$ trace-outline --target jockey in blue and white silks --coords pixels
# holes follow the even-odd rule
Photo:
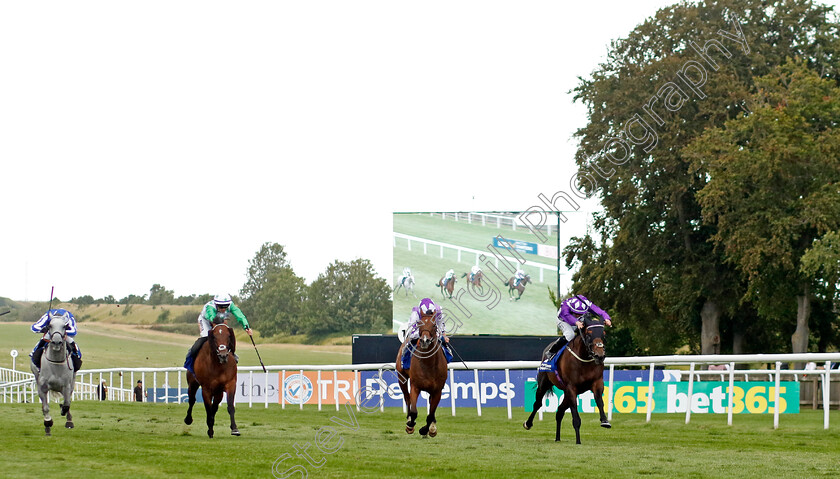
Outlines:
[[[521,281],[526,275],[526,273],[520,268],[515,272],[514,277],[515,278],[514,287],[520,286],[519,285]]]
[[[78,371],[82,363],[82,355],[81,351],[76,344],[73,338],[77,333],[75,316],[67,310],[59,308],[60,309],[51,309],[37,320],[31,327],[32,332],[42,334],[46,333],[49,329],[49,324],[52,318],[57,317],[63,317],[66,325],[66,334],[65,339],[74,367],[74,371]],[[36,367],[40,369],[40,361],[43,350],[48,342],[42,337],[36,345],[30,356]]]
[[[454,278],[455,274],[454,269],[449,269],[444,277],[444,278],[442,286],[445,288],[447,284],[450,280]]]
[[[471,268],[469,279],[471,283],[474,279],[475,275],[481,272],[481,268],[477,265],[473,265]]]
[[[550,346],[549,353],[549,358],[555,354],[566,344],[574,338],[576,334],[575,325],[579,331],[584,326],[580,319],[585,312],[591,312],[602,317],[607,325],[611,327],[611,317],[606,312],[582,295],[577,295],[566,299],[562,302],[557,315],[557,327],[562,331],[563,335]]]
[[[407,336],[406,341],[412,345],[403,348],[403,354],[401,360],[404,370],[410,369],[410,359],[420,336],[419,329],[421,321],[421,315],[425,315],[434,314],[435,321],[437,328],[437,334],[442,343],[445,356],[448,364],[451,361],[453,356],[448,345],[450,339],[446,336],[445,327],[445,322],[440,308],[431,298],[425,298],[420,301],[419,306],[412,308],[407,329]]]

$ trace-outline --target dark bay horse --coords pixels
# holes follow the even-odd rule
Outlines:
[[[556,412],[556,430],[555,441],[560,441],[561,422],[567,409],[571,409],[576,436],[576,443],[580,444],[580,427],[581,421],[577,405],[577,396],[587,391],[592,391],[600,414],[601,427],[611,428],[604,411],[603,394],[604,389],[603,378],[605,351],[605,343],[604,322],[600,317],[587,312],[582,318],[584,325],[584,331],[572,340],[558,361],[558,372],[540,371],[537,376],[537,389],[533,410],[523,425],[526,430],[532,427],[534,417],[542,405],[542,400],[545,394],[552,394],[554,385],[565,392]],[[544,360],[550,346],[543,351]]]
[[[195,358],[194,366],[195,374],[187,372],[189,406],[184,422],[188,425],[192,424],[192,411],[196,398],[197,389],[201,387],[204,404],[207,416],[208,436],[213,439],[215,416],[224,393],[227,393],[227,408],[231,422],[231,434],[237,436],[241,435],[234,420],[235,409],[234,404],[237,380],[237,366],[232,356],[235,349],[236,343],[232,329],[225,324],[216,324],[208,334],[209,338],[201,347]]]
[[[73,428],[74,424],[70,412],[71,401],[75,383],[75,373],[72,366],[66,342],[67,324],[64,316],[52,316],[49,323],[49,328],[44,338],[48,342],[41,356],[40,369],[30,361],[30,366],[35,378],[38,394],[41,401],[46,436],[50,436],[53,421],[50,415],[49,400],[49,391],[60,392],[64,398],[60,409],[62,416],[66,416],[65,428]]]
[[[440,287],[441,292],[442,296],[447,297],[451,299],[454,291],[454,287],[456,280],[455,275],[444,285],[445,277],[442,277],[436,285]]]
[[[396,370],[400,378],[400,385],[407,408],[406,433],[413,434],[418,414],[417,409],[417,402],[421,391],[429,393],[429,412],[426,419],[426,425],[420,428],[419,433],[423,436],[435,437],[437,432],[435,412],[441,398],[442,391],[446,383],[448,373],[447,364],[441,341],[438,337],[438,330],[436,322],[436,315],[441,313],[421,315],[420,325],[418,329],[420,337],[413,351],[410,366],[408,371],[403,370],[401,361],[403,349],[407,347],[413,347],[408,339],[399,350],[396,361]]]
[[[514,277],[511,277],[504,285],[509,288],[509,295],[511,300],[515,299],[518,301],[521,297],[525,289],[525,285],[531,282],[530,276],[526,274],[524,278],[515,286],[516,281]],[[514,299],[514,291],[518,291],[518,296]]]
[[[481,291],[482,287],[481,281],[483,277],[483,272],[479,271],[471,279],[467,279],[468,283],[472,285],[475,288]],[[460,277],[463,278],[468,277],[470,273],[465,273]]]

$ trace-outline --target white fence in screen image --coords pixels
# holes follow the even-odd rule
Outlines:
[[[445,249],[450,249],[457,252],[457,262],[464,262],[481,266],[480,257],[488,257],[488,251],[484,251],[468,248],[409,235],[393,232],[394,242],[393,246],[397,247],[397,240],[406,240],[409,252],[414,248],[422,248],[424,254],[429,254],[429,247],[430,245],[439,251],[440,258],[443,258]],[[539,273],[537,281],[542,283],[546,282],[544,278],[546,270],[553,273],[557,270],[556,265],[550,265],[526,260],[524,264],[538,269]],[[520,260],[510,256],[503,255],[501,256],[512,264],[521,264]],[[499,258],[494,258],[497,269],[499,268]]]
[[[469,224],[480,224],[483,226],[494,226],[500,229],[504,228],[515,232],[517,229],[525,231],[538,230],[545,233],[547,236],[557,232],[558,228],[557,224],[547,223],[543,225],[535,224],[529,225],[521,221],[520,213],[501,214],[474,212],[442,212],[440,213],[428,213],[433,217],[438,215],[443,219],[449,219],[458,222],[465,222]]]
[[[780,408],[770,405],[784,404],[782,380],[799,382],[803,375],[820,384],[819,390],[814,391],[814,405],[820,395],[824,418],[824,428],[828,430],[832,378],[840,380],[840,370],[831,368],[832,364],[840,362],[840,353],[809,353],[805,354],[784,354],[628,357],[605,359],[605,405],[609,417],[632,402],[646,404],[631,412],[645,413],[648,423],[654,410],[654,377],[665,365],[689,368],[666,370],[668,378],[657,381],[659,393],[665,388],[687,387],[687,393],[680,393],[667,401],[669,412],[684,412],[687,424],[693,412],[726,413],[728,424],[732,424],[737,407],[763,405],[764,409],[756,412],[773,413],[774,429],[779,427]],[[393,363],[383,364],[265,366],[269,373],[262,373],[260,367],[238,367],[237,403],[250,406],[276,404],[303,409],[304,404],[318,407],[333,406],[338,410],[343,403],[359,405],[356,398],[366,405],[379,403],[379,408],[405,406],[399,389]],[[509,419],[513,418],[513,408],[529,407],[525,385],[536,376],[537,361],[492,362],[451,363],[448,381],[440,407],[450,407],[454,417],[458,408],[474,409],[480,417],[483,407],[506,407]],[[186,401],[186,382],[183,368],[115,368],[79,371],[73,400],[95,400],[99,399],[97,387],[104,379],[108,385],[107,401],[134,401],[133,386],[138,379],[144,383],[144,402],[181,403]],[[3,402],[38,402],[33,378],[0,383],[0,394]],[[719,410],[714,410],[694,388],[708,383],[709,376],[729,385],[718,390]],[[636,376],[634,384],[638,386],[633,396],[622,395],[619,381],[613,379],[622,373],[632,372]],[[737,396],[736,376],[740,384],[775,384],[768,387],[760,386],[764,396]],[[814,363],[825,369],[782,370],[782,363]],[[735,369],[735,364],[776,364],[772,369]],[[592,400],[578,398],[582,412],[592,412]],[[727,370],[708,371],[705,365],[728,365]],[[624,371],[626,366],[645,366],[648,371]],[[540,411],[540,420],[550,401],[546,400]],[[800,403],[798,393],[795,398],[797,411]],[[59,401],[60,395],[53,394],[51,400]]]

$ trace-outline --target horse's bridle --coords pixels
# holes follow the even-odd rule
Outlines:
[[[67,362],[69,368],[70,368],[69,361],[70,350],[66,346],[67,327],[65,323],[65,327],[60,332],[56,331],[51,334],[49,332],[45,333],[45,340],[49,345],[55,342],[51,338],[57,334],[60,336],[61,340],[60,342],[65,345],[65,358],[60,361],[55,361],[50,359],[48,353],[44,356],[48,362],[55,364],[61,364]],[[50,346],[45,346],[46,348]]]
[[[220,362],[226,362],[228,354],[232,352],[231,346],[231,342],[232,332],[229,326],[222,323],[214,325],[209,334],[211,345]],[[223,326],[228,329],[229,334],[228,339],[228,344],[216,344],[215,336],[212,334],[216,327],[220,327],[218,326]],[[226,349],[227,353],[224,352]]]

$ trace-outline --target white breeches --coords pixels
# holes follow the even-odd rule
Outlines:
[[[575,327],[561,320],[562,321],[558,321],[558,325],[563,334],[567,341],[571,341],[575,336],[575,330],[574,332]]]

